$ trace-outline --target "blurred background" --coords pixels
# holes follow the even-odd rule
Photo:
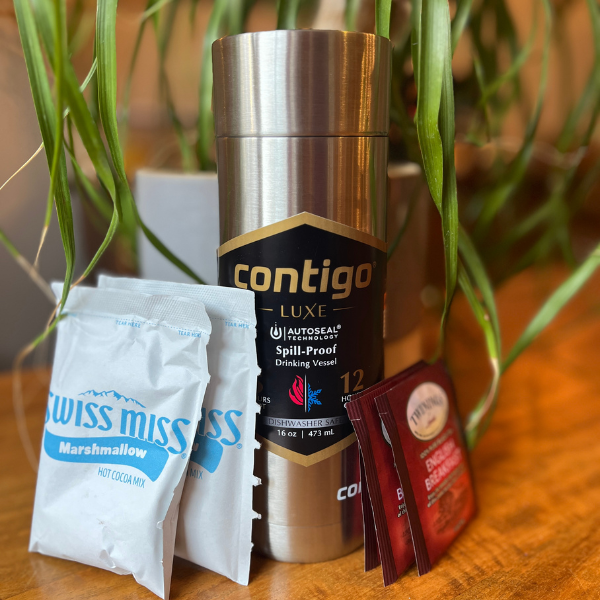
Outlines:
[[[587,0],[552,1],[553,14],[547,82],[539,123],[535,123],[533,144],[508,209],[476,240],[496,284],[524,268],[547,261],[580,262],[594,247],[600,232],[600,204],[594,173],[599,158],[597,133],[581,152],[582,126],[576,127],[572,139],[565,138],[565,126],[598,65],[600,39],[594,39]],[[455,79],[457,133],[456,160],[462,221],[476,231],[483,191],[492,189],[518,154],[529,131],[539,92],[543,61],[544,15],[539,3],[532,0],[474,0],[472,18],[458,44],[452,65]],[[206,1],[183,0],[169,3],[161,11],[161,28],[169,18],[170,35],[167,47],[162,51],[153,27],[145,28],[131,79],[124,146],[127,172],[132,181],[140,168],[186,170],[172,114],[192,145],[198,111],[198,97],[205,33],[214,3]],[[11,1],[0,0],[0,185],[33,155],[41,142]],[[43,330],[52,309],[51,304],[4,248],[0,246],[0,370],[9,368],[18,350]],[[46,159],[41,152],[26,168],[0,191],[0,226],[29,261],[34,261],[43,221],[49,180]],[[84,78],[93,59],[94,1],[68,1],[70,50],[80,81]],[[137,0],[121,0],[118,7],[117,36],[119,95],[125,94],[138,33],[147,3]],[[420,283],[419,302],[429,309],[439,307],[443,294],[443,252],[436,211],[427,211],[426,272]],[[90,259],[105,230],[97,210],[73,180],[79,273]],[[548,201],[570,169],[575,169],[573,184],[561,194],[568,207],[572,199],[578,206],[540,231],[533,227],[507,242],[506,235]],[[346,1],[301,2],[297,25],[321,29],[345,29]],[[137,238],[124,230],[101,262],[102,269],[120,273],[136,273],[139,267]],[[52,224],[40,263],[40,272],[46,280],[63,278],[65,262],[56,224]],[[247,32],[274,29],[277,21],[275,1],[259,0],[251,4],[244,27]],[[398,91],[409,118],[414,114],[416,94],[409,61],[401,55]],[[407,161],[412,157],[406,134],[396,117],[390,131],[390,154],[392,161]],[[405,32],[410,13],[408,2],[394,1],[392,36],[398,50],[406,46]],[[356,13],[356,30],[374,31],[374,4],[362,1]],[[504,74],[508,74],[491,93],[487,103],[481,103],[482,90]],[[559,242],[565,228],[569,240]]]

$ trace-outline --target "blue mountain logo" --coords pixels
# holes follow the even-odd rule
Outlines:
[[[101,391],[89,390],[78,395],[83,396],[106,397],[112,397],[118,401],[123,399],[126,403],[131,402],[138,405],[143,408],[147,408],[141,403],[135,399],[126,397],[126,396],[120,394],[114,390],[106,391]]]

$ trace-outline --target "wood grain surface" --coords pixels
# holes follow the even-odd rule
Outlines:
[[[171,593],[173,600],[200,598],[252,599],[281,598],[316,599],[326,598],[481,599],[600,599],[600,278],[596,278],[557,320],[511,368],[503,379],[499,407],[491,428],[472,456],[480,513],[430,574],[419,578],[414,567],[392,586],[383,590],[380,568],[365,574],[362,570],[362,549],[346,557],[328,563],[305,565],[278,563],[257,556],[253,558],[250,586],[245,588],[176,558]],[[0,599],[129,599],[156,598],[129,576],[121,576],[76,563],[28,553],[27,549],[35,483],[35,476],[20,445],[12,407],[10,374],[0,375]],[[458,297],[450,324],[448,355],[463,415],[483,391],[488,375],[481,338],[464,302]],[[498,299],[506,348],[514,341],[543,298],[565,274],[557,269],[524,273],[498,292]],[[44,370],[28,372],[25,381],[28,427],[39,451],[49,374]],[[429,347],[436,342],[434,320],[426,330]]]

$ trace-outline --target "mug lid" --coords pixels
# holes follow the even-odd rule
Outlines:
[[[387,38],[365,33],[321,30],[276,30],[228,36],[215,41],[212,47],[213,69],[213,102],[216,136],[221,137],[236,136],[387,136],[389,127],[390,85],[392,44]]]

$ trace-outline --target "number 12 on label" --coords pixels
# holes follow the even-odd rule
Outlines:
[[[358,369],[352,374],[356,379],[356,383],[352,390],[353,392],[357,392],[363,389],[362,381],[364,376],[364,372],[362,369]],[[344,394],[350,393],[350,372],[348,372],[343,375],[340,378],[344,380]]]

